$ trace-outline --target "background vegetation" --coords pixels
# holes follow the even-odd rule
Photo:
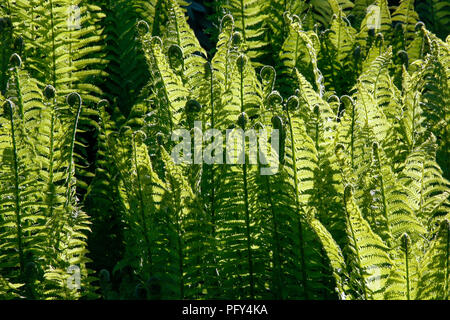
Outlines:
[[[319,1],[243,0],[186,2],[174,0],[3,0],[0,5],[0,244],[0,299],[444,299],[449,297],[449,148],[450,4],[444,1],[328,0]],[[193,120],[202,120],[204,129],[255,128],[278,129],[281,133],[280,166],[277,175],[261,177],[259,165],[174,165],[169,155],[174,145],[169,136],[174,128],[193,128]],[[369,28],[367,8],[374,3],[381,9],[381,28]],[[79,27],[66,22],[75,5],[80,11]],[[77,274],[80,269],[81,287],[69,285]]]

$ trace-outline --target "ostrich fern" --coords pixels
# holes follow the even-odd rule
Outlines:
[[[435,1],[402,0],[397,7],[390,7],[387,0],[269,1],[251,0],[215,1],[211,33],[218,36],[215,50],[202,48],[185,13],[190,4],[182,0],[83,1],[77,0],[10,1],[0,3],[0,299],[301,299],[449,299],[449,192],[449,39],[441,27],[447,17],[446,6]],[[214,148],[214,163],[175,164],[172,154],[178,150],[173,132],[185,128],[193,140],[188,155],[196,159]],[[271,154],[245,155],[243,164],[229,162],[230,145],[219,133],[232,135],[251,128],[257,133],[244,136],[244,151],[251,151],[253,144]],[[380,25],[371,24],[370,5],[380,9]],[[67,22],[73,12],[79,12],[78,26]]]

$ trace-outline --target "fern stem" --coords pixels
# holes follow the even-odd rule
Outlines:
[[[353,170],[354,168],[354,143],[355,137],[354,139],[355,123],[355,106],[353,102],[350,102],[352,106],[352,116],[351,114],[352,119],[351,126],[351,142],[350,140],[351,146],[351,164]]]
[[[444,275],[445,279],[444,290],[444,299],[442,300],[448,301],[449,295],[449,274],[450,247],[450,234],[449,223],[446,224],[447,228],[446,227],[447,235],[446,254],[445,270]]]
[[[242,68],[240,72],[240,111],[242,114],[245,110],[244,109],[244,70],[245,66],[244,65],[244,61],[243,64]]]
[[[21,116],[22,121],[24,121],[24,107],[23,98],[21,90],[21,85],[19,75],[18,67],[15,67],[14,70],[14,77],[16,84],[17,96],[20,118]]]
[[[426,178],[425,175],[425,165],[424,161],[422,162],[421,163],[421,177],[420,182],[421,180],[420,191],[419,210],[419,214],[422,215],[423,213],[424,192],[424,182]]]
[[[251,299],[255,298],[254,286],[255,286],[254,282],[253,263],[252,253],[251,246],[251,239],[250,222],[249,203],[248,196],[247,173],[247,165],[245,162],[243,165],[244,193],[245,213],[246,232],[248,257],[249,272],[250,280],[250,295]]]
[[[270,187],[270,178],[266,175],[265,177],[267,194],[269,202],[272,218],[273,231],[272,235],[274,243],[273,248],[274,246],[274,264],[276,271],[276,277],[274,283],[276,284],[276,288],[277,294],[275,298],[280,300],[283,296],[282,292],[283,282],[282,284],[281,256],[281,248],[279,236],[279,230],[277,220],[277,214],[276,216],[272,195],[272,191]]]
[[[406,278],[407,300],[410,300],[410,285],[409,266],[409,252],[408,241],[405,241],[405,264]]]
[[[250,280],[250,296],[252,300],[255,297],[254,288],[253,259],[252,257],[251,242],[250,219],[249,207],[248,192],[247,169],[247,164],[244,158],[244,163],[242,166],[243,171],[244,193],[245,213],[246,233],[246,237],[248,257],[249,272]],[[240,105],[241,113],[245,112],[244,111],[244,76],[245,64],[243,61],[243,65],[240,71]],[[245,122],[242,129],[245,131]]]
[[[50,126],[50,135],[49,158],[49,166],[48,171],[49,177],[47,185],[48,195],[47,206],[49,210],[49,219],[54,219],[54,201],[56,197],[56,189],[54,183],[54,147],[55,139],[54,135],[55,121],[55,111],[52,107],[51,113]],[[55,219],[57,224],[59,223],[59,219]],[[55,230],[59,230],[59,227],[56,227]],[[56,97],[53,102],[56,103]],[[55,237],[58,238],[58,236]]]
[[[181,229],[179,223],[177,220],[177,226],[178,236],[177,243],[178,241],[178,261],[179,265],[180,283],[179,282],[180,289],[180,299],[184,299],[184,277],[183,258],[183,250],[181,238]],[[178,214],[177,212],[177,219],[178,221]]]
[[[10,114],[11,134],[13,153],[14,179],[14,188],[15,206],[15,210],[17,229],[17,241],[19,257],[20,273],[22,278],[25,269],[24,251],[23,244],[22,223],[21,218],[22,212],[20,192],[19,181],[19,169],[16,137],[15,130],[15,126],[13,110],[10,104]]]
[[[213,164],[211,166],[211,217],[213,232],[213,237],[215,234],[215,168]],[[211,64],[210,71],[210,94],[211,114],[210,119],[211,127],[215,129],[215,118],[214,107],[215,109],[214,100],[214,74],[213,76],[214,69]]]
[[[134,156],[133,159],[136,171],[138,186],[139,211],[142,224],[145,244],[146,246],[146,253],[147,253],[150,272],[151,274],[152,266],[152,259],[150,242],[148,234],[149,233],[145,216],[145,206],[141,179],[140,172],[137,159],[137,151],[135,139],[133,139],[133,152]]]
[[[381,159],[380,158],[379,152],[380,151],[376,152],[377,160],[377,164],[379,172],[380,194],[381,192],[383,207],[383,215],[386,221],[386,226],[388,233],[389,236],[391,236],[390,223],[388,212],[386,196],[386,192],[384,182],[382,171]]]
[[[65,207],[67,208],[70,203],[72,199],[72,188],[71,181],[73,177],[73,174],[72,174],[74,162],[73,159],[76,136],[78,124],[81,112],[82,103],[79,101],[73,125],[70,144],[69,155],[68,159],[69,163],[67,180],[66,182],[67,194],[66,203]]]
[[[412,123],[412,127],[411,131],[412,135],[412,142],[410,150],[410,152],[412,151],[416,143],[415,138],[416,138],[415,134],[416,122],[416,108],[415,108],[417,101],[417,94],[414,95],[413,106]]]
[[[52,50],[52,67],[51,65],[52,71],[52,84],[54,88],[57,88],[56,83],[56,53],[55,42],[54,17],[53,2],[54,1],[50,0],[50,14],[51,30]]]
[[[240,11],[241,17],[242,29],[242,33],[244,41],[246,42],[246,33],[245,16],[245,7],[244,0],[240,0]]]
[[[210,171],[211,182],[210,189],[210,197],[211,215],[210,219],[211,223],[211,235],[212,239],[216,239],[216,181],[215,176],[216,172],[216,168],[214,164],[206,165],[205,165]],[[214,68],[210,64],[210,89],[209,91],[210,95],[210,99],[211,111],[210,118],[211,128],[215,128],[215,115],[214,92]],[[221,286],[220,275],[216,267],[216,271],[215,275],[211,281],[213,286],[216,288]],[[212,258],[214,266],[217,266],[217,255],[214,251]],[[213,143],[215,138],[216,137],[212,137],[213,140],[210,142]],[[215,243],[213,247],[215,248]]]
[[[184,263],[183,259],[184,255],[183,250],[182,236],[182,232],[180,218],[180,210],[182,210],[183,209],[179,207],[175,208],[177,237],[177,245],[178,261],[179,281],[180,299],[184,299]],[[172,193],[172,198],[173,203],[177,203],[178,199],[175,197],[175,193]],[[170,178],[172,186],[176,186],[176,182],[174,181]]]
[[[291,147],[293,166],[294,181],[295,195],[295,202],[297,214],[299,214],[298,224],[299,226],[299,234],[300,256],[301,270],[302,280],[301,278],[303,288],[304,296],[307,301],[308,299],[308,286],[306,274],[306,267],[304,243],[303,232],[303,225],[301,221],[301,212],[299,200],[299,192],[297,170],[297,165],[296,152],[294,144],[294,135],[293,130],[292,119],[288,109],[286,112],[287,114],[288,121],[290,133],[291,143]]]
[[[358,270],[358,276],[359,276],[362,287],[364,298],[367,301],[368,297],[365,280],[363,275],[363,271],[361,269],[362,264],[358,244],[353,227],[349,213],[347,207],[347,200],[345,200],[345,210],[348,223],[350,229],[354,247],[356,252],[356,256],[358,265],[357,272]]]

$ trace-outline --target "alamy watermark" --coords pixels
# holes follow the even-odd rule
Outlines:
[[[370,5],[367,9],[367,18],[366,22],[368,30],[369,29],[374,29],[377,31],[381,29],[381,11],[379,6],[375,5]]]
[[[67,272],[70,276],[67,279],[67,288],[70,290],[80,290],[81,288],[81,274],[80,267],[76,265],[72,265],[67,268]]]
[[[240,128],[235,128],[226,130],[225,144],[225,155],[224,152],[224,139],[221,131],[213,128],[202,131],[202,121],[194,121],[193,140],[190,131],[186,129],[177,129],[172,132],[171,140],[177,143],[172,150],[171,155],[172,159],[175,164],[200,164],[204,163],[209,164],[224,164],[233,165],[246,163],[246,151],[248,151],[248,163],[253,165],[260,164],[260,171],[261,175],[273,175],[278,172],[279,160],[280,133],[278,129],[272,129],[269,136],[268,130],[263,128],[258,130],[252,129],[244,130]]]
[[[81,29],[81,12],[80,8],[76,5],[69,5],[67,9],[67,28],[70,30],[77,30]]]

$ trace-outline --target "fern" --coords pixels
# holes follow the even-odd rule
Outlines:
[[[443,220],[436,231],[434,239],[432,239],[428,250],[424,257],[421,265],[420,276],[418,287],[417,299],[436,299],[447,300],[449,291],[449,227],[448,220]]]
[[[251,60],[257,66],[260,59],[262,59],[267,42],[264,36],[265,24],[265,17],[264,8],[265,6],[261,0],[234,0],[230,1],[222,1],[220,2],[225,10],[233,16],[235,23],[235,29],[241,33],[246,52]]]
[[[104,32],[106,36],[106,45],[108,65],[105,70],[109,75],[110,81],[106,82],[102,87],[105,92],[104,96],[111,101],[117,100],[116,102],[124,115],[128,116],[132,107],[137,101],[140,91],[149,79],[149,71],[145,68],[140,68],[145,61],[140,42],[135,41],[138,36],[138,31],[136,27],[136,21],[139,16],[134,9],[123,1],[113,3],[114,5],[103,7],[106,15],[102,22],[105,27]],[[126,85],[123,85],[124,78]]]
[[[299,70],[307,79],[310,83],[314,84],[314,88],[318,90],[323,94],[323,77],[318,67],[317,54],[316,49],[318,46],[317,35],[302,31],[299,23],[293,22],[289,28],[289,34],[283,45],[280,55],[281,72],[288,83],[280,82],[280,91],[284,94],[289,95],[293,93],[297,87],[295,69]]]
[[[449,172],[448,162],[449,48],[447,3],[403,0],[393,7],[385,0],[272,1],[240,0],[190,3],[180,0],[131,1],[51,0],[16,1],[0,3],[0,280],[0,299],[273,299],[402,299],[448,299],[448,256]],[[182,151],[174,133],[184,128],[191,144],[184,156],[194,158],[194,164],[179,163],[172,157]],[[244,162],[232,162],[242,155]]]
[[[422,145],[416,148],[408,157],[405,162],[405,167],[401,175],[403,181],[402,185],[409,189],[409,200],[413,202],[411,206],[424,225],[429,225],[436,216],[445,215],[446,209],[445,205],[448,200],[447,181],[443,178],[441,169],[434,160],[435,148],[435,141],[432,137]]]
[[[3,163],[11,169],[12,176],[7,170],[2,177],[5,179],[2,209],[6,218],[3,222],[6,229],[3,235],[9,235],[11,239],[4,242],[7,261],[6,265],[20,282],[25,283],[23,295],[30,298],[42,297],[53,298],[72,298],[90,294],[89,289],[81,293],[75,288],[68,291],[66,286],[69,275],[66,269],[70,266],[79,266],[82,284],[89,287],[88,271],[85,264],[89,261],[86,257],[85,232],[89,229],[86,214],[81,211],[75,198],[73,198],[75,183],[73,172],[73,148],[75,139],[76,123],[73,128],[73,135],[66,137],[55,133],[57,126],[42,126],[41,121],[46,124],[54,112],[50,104],[44,105],[41,92],[37,89],[37,82],[20,69],[21,61],[19,55],[13,55],[11,60],[14,66],[8,93],[10,99],[5,103],[4,114],[9,120],[9,126],[4,127],[2,149]],[[45,94],[55,96],[54,90],[47,90]],[[54,151],[60,143],[66,145],[61,149]],[[17,247],[17,254],[8,251]],[[63,170],[57,171],[60,165],[65,166]],[[63,184],[57,186],[57,179]],[[26,136],[34,136],[31,141]]]
[[[419,0],[415,5],[417,11],[422,21],[423,21],[428,25],[430,30],[436,34],[441,37],[445,37],[448,33],[448,16],[448,3],[431,0]]]
[[[387,253],[387,248],[380,238],[371,229],[368,223],[364,219],[354,201],[351,187],[347,186],[345,190],[345,202],[347,222],[347,231],[349,239],[349,247],[351,254],[351,262],[354,266],[354,268],[358,281],[359,294],[365,299],[376,299],[381,292],[386,282],[392,263]]]
[[[292,97],[286,102],[286,129],[285,166],[288,177],[288,183],[291,185],[293,202],[292,205],[295,209],[295,214],[300,216],[297,221],[297,245],[299,252],[299,264],[302,287],[302,297],[307,299],[315,291],[311,288],[314,280],[317,275],[312,265],[316,263],[320,264],[319,259],[307,244],[313,235],[306,221],[308,206],[314,194],[315,175],[318,170],[318,153],[315,145],[311,138],[307,135],[305,125],[299,116],[300,110],[298,110],[298,98]]]
[[[342,11],[339,11],[338,15],[334,15],[331,24],[331,28],[324,34],[323,49],[323,55],[319,60],[319,65],[326,79],[332,79],[331,83],[327,83],[326,86],[329,91],[334,91],[339,95],[347,91],[350,84],[346,84],[347,81],[351,83],[352,81],[355,65],[350,59],[353,55],[353,50],[356,34],[356,30],[349,26]]]
[[[418,14],[414,10],[414,1],[408,0],[403,0],[392,15],[392,22],[402,24],[402,28],[403,38],[402,42],[403,44],[403,48],[407,47],[414,37],[415,29],[416,24],[419,19]]]
[[[174,129],[181,123],[181,113],[188,97],[188,90],[182,85],[182,80],[170,67],[168,62],[163,54],[161,44],[159,38],[153,38],[147,42],[144,48],[149,64],[153,67],[154,73],[152,79],[157,90],[158,95],[154,102],[158,104],[159,117],[159,121],[166,126],[166,132],[172,131]]]

